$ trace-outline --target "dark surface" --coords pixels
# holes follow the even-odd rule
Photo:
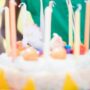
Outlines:
[[[5,22],[4,15],[4,11],[2,17],[3,15],[2,19],[3,18],[2,22],[1,33],[4,39],[5,37]],[[20,0],[16,0],[17,4],[16,9],[16,22],[17,22],[19,11],[18,5],[20,4]],[[21,40],[22,38],[22,37],[21,33],[17,30],[17,40]],[[4,6],[8,6],[9,4],[8,0],[6,0],[6,5]]]
[[[2,14],[2,24],[0,30],[0,53],[4,52],[5,50],[4,49],[3,42],[3,38],[5,38],[5,24],[4,11]],[[16,22],[18,18],[19,10],[18,5],[20,4],[20,0],[16,0],[17,4],[16,9]],[[22,38],[22,37],[21,33],[17,30],[17,40],[21,40]],[[10,0],[6,0],[6,2],[5,6],[8,6],[9,5],[8,1]]]

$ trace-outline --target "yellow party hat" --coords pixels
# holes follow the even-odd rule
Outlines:
[[[9,86],[6,80],[5,81],[4,73],[0,68],[0,90],[10,90]]]
[[[35,89],[35,85],[33,81],[34,80],[28,80],[23,89],[24,90],[37,90]]]
[[[64,85],[63,90],[79,90],[77,85],[74,81],[69,74],[67,74],[66,79]]]

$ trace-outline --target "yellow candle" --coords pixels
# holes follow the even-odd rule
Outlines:
[[[15,8],[16,4],[14,0],[10,0],[9,2],[10,14],[10,32],[11,46],[11,52],[13,59],[16,58],[16,15]]]
[[[5,31],[6,43],[6,52],[9,52],[10,50],[10,27],[9,14],[9,8],[7,7],[5,7]]]
[[[86,50],[88,53],[89,47],[89,40],[90,36],[89,38],[90,30],[90,2],[89,0],[86,4],[86,15],[85,28],[85,39],[84,43],[85,43]]]
[[[81,5],[79,5],[78,8],[75,13],[75,25],[74,38],[74,54],[76,57],[80,55],[80,15]]]
[[[72,23],[73,23],[72,20],[73,22],[72,17],[72,10],[69,9],[69,45],[72,46],[73,42],[73,36]]]
[[[50,6],[46,7],[45,12],[45,33],[44,37],[45,35],[44,44],[44,56],[47,56],[45,57],[49,56],[50,52],[50,47],[51,33],[51,19],[52,13],[53,1],[51,1],[50,0],[49,5]]]

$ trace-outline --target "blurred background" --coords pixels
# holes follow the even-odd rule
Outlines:
[[[54,32],[59,34],[63,39],[64,41],[68,43],[68,9],[66,4],[66,0],[54,0],[56,4],[54,8],[53,7],[52,22],[52,26],[51,30],[52,29],[51,35],[52,37]],[[23,2],[27,5],[27,9],[30,13],[32,17],[31,18],[33,19],[34,23],[38,25],[39,27],[40,25],[40,0],[16,0],[17,5],[16,10],[16,21],[18,21],[18,17],[20,9],[19,7],[18,9],[18,5],[22,2]],[[84,37],[85,21],[85,17],[86,7],[86,3],[84,1],[86,0],[71,0],[73,6],[74,12],[77,8],[77,5],[80,4],[82,5],[81,16],[81,40],[83,44],[84,41]],[[5,40],[5,29],[4,20],[5,22],[4,17],[4,13],[3,11],[2,16],[0,13],[0,53],[5,51],[3,45],[3,43],[4,45],[3,40]],[[22,38],[22,36],[21,32],[22,33],[19,28],[21,27],[18,27],[22,24],[19,22],[18,24],[19,26],[17,26],[17,40],[21,40]],[[8,1],[10,0],[0,0],[0,8],[5,7],[3,6],[8,6]],[[44,9],[46,8],[50,0],[43,0],[43,5]]]
[[[1,10],[0,17],[0,53],[5,52],[5,24],[4,11],[3,12],[1,11],[4,6],[8,6],[9,2],[8,1],[10,0],[0,0],[0,12]],[[16,0],[17,5],[16,8],[16,22],[18,18],[19,10],[18,5],[20,4],[20,0]],[[20,32],[19,31],[18,29],[17,31],[17,40],[21,40],[22,38],[22,36]]]

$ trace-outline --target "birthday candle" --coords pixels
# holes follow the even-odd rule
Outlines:
[[[5,7],[5,31],[6,43],[6,52],[9,52],[10,50],[10,27],[9,14],[9,8],[7,7]]]
[[[78,8],[75,13],[75,25],[74,38],[74,54],[76,57],[80,55],[80,15],[81,5],[78,5]]]
[[[85,41],[84,41],[87,53],[89,50],[89,42],[90,38],[89,40],[90,36],[89,37],[90,33],[90,1],[88,0],[86,3],[86,15],[85,28]]]
[[[11,52],[13,59],[16,58],[16,16],[15,7],[16,5],[15,0],[11,0],[9,1],[10,15],[10,33],[11,45],[11,49],[12,51]]]
[[[0,8],[0,27],[1,29],[2,19],[2,10]]]
[[[2,13],[4,9],[3,7],[4,7],[6,0],[0,0],[0,27],[1,29],[2,19]]]
[[[40,0],[40,5],[41,3],[40,7],[41,5],[40,12],[40,27],[42,31],[42,36],[44,36],[44,17],[43,6],[43,2],[44,1]],[[43,37],[43,39],[44,39],[44,38]]]
[[[49,5],[50,6],[46,7],[45,12],[45,33],[44,37],[45,35],[44,44],[44,56],[49,56],[50,52],[50,47],[48,46],[50,46],[51,32],[51,22],[52,12],[52,8],[54,4],[54,3],[55,2],[51,1],[50,0]]]
[[[69,45],[72,46],[73,42],[73,29],[72,31],[73,27],[73,11],[71,3],[71,1],[69,0],[66,1],[67,3],[69,14]]]
[[[4,8],[2,7],[0,7],[0,27],[1,29],[2,21],[2,14],[4,10]]]
[[[29,13],[26,8],[27,8],[25,3],[21,3],[19,6],[19,9],[21,6],[21,14],[22,26],[23,39],[22,42],[23,42],[23,46],[26,47],[27,45],[28,38],[27,37],[27,29],[26,31],[27,26],[26,28],[28,22],[25,21],[29,20],[27,18],[27,14]],[[23,17],[24,17],[24,18],[23,19]]]
[[[26,30],[26,26],[27,16],[27,12],[28,12],[26,8],[26,4],[25,3],[21,3],[19,6],[20,9],[20,6],[22,11],[23,9],[22,13],[22,17],[21,15],[22,22],[23,32],[23,38],[25,33],[26,33],[25,28]]]

